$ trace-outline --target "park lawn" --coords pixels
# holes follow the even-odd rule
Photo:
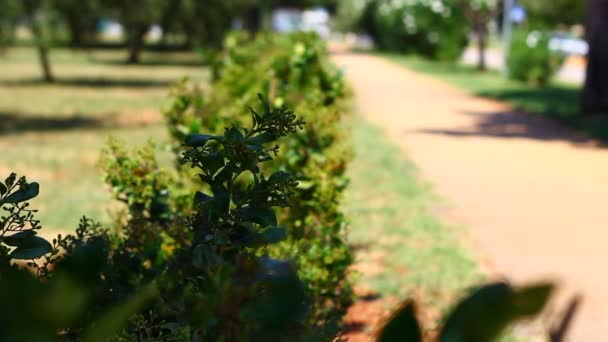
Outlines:
[[[358,273],[356,287],[364,290],[365,301],[377,296],[380,304],[392,309],[405,299],[416,299],[418,306],[418,318],[424,322],[425,329],[435,329],[441,323],[441,319],[459,299],[466,295],[470,289],[485,283],[486,276],[479,267],[472,253],[463,243],[467,228],[448,224],[438,217],[437,208],[447,204],[434,193],[431,185],[421,180],[417,168],[398,147],[389,142],[381,130],[359,117],[353,123],[353,138],[355,149],[355,157],[349,167],[348,174],[350,181],[345,200],[345,213],[350,221],[349,240],[355,251],[356,261],[355,269]],[[502,342],[528,341],[529,333],[516,328],[507,332],[498,340]]]
[[[162,121],[161,108],[167,97],[169,84],[185,76],[204,83],[208,80],[208,70],[196,61],[201,59],[195,53],[144,53],[142,65],[124,65],[125,52],[121,50],[101,50],[87,51],[53,50],[51,58],[57,83],[49,85],[40,82],[38,65],[33,49],[14,48],[0,58],[0,151],[0,177],[13,171],[41,184],[41,194],[31,204],[40,210],[39,217],[47,231],[72,231],[82,215],[104,221],[109,218],[109,209],[113,207],[110,194],[104,185],[101,172],[97,165],[101,149],[109,135],[115,135],[133,146],[144,144],[151,139],[157,143],[161,161],[169,166],[171,158],[164,145],[168,138]]]
[[[355,142],[356,156],[349,169],[350,186],[346,197],[345,212],[351,223],[349,238],[355,249],[357,257],[357,269],[361,274],[359,285],[385,298],[395,298],[404,299],[414,297],[424,301],[424,306],[437,313],[442,312],[467,288],[482,281],[483,277],[472,256],[461,244],[463,229],[445,224],[431,212],[431,207],[442,200],[434,195],[431,187],[420,180],[415,166],[405,157],[400,149],[387,141],[380,130],[359,118],[353,126],[353,138]]]
[[[450,63],[430,61],[417,56],[390,54],[382,54],[385,58],[418,72],[426,73],[477,96],[496,99],[508,103],[516,109],[527,113],[545,116],[562,122],[576,129],[585,131],[594,137],[603,140],[608,140],[608,120],[600,116],[591,118],[585,118],[579,115],[580,89],[575,86],[556,82],[544,88],[533,87],[524,83],[507,79],[504,75],[497,71],[479,72],[472,66]]]

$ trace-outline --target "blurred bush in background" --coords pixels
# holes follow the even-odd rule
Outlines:
[[[460,6],[456,2],[447,0],[427,1],[417,0],[411,1],[367,0],[369,1],[354,1],[341,5],[338,22],[341,27],[370,34],[378,48],[382,50],[419,54],[430,59],[445,61],[453,61],[459,59],[468,42],[467,36],[470,28]]]
[[[509,77],[513,79],[523,81],[529,84],[537,86],[546,86],[556,74],[565,60],[565,56],[557,52],[551,51],[549,45],[550,39],[550,35],[546,32],[535,30],[528,30],[522,29],[514,32],[512,43],[507,60]]]

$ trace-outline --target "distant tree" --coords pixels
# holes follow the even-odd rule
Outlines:
[[[95,39],[97,28],[97,24],[102,15],[102,3],[98,0],[53,0],[54,5],[61,17],[65,22],[70,34],[70,44],[74,47],[79,47],[91,42]]]
[[[49,53],[51,41],[50,19],[51,15],[51,5],[50,0],[21,0],[24,15],[26,18],[33,37],[36,48],[38,52],[39,60],[43,74],[43,78],[46,82],[50,83],[54,81],[54,77],[51,68],[49,57]]]
[[[143,50],[145,37],[152,25],[159,22],[165,9],[172,0],[104,0],[109,7],[111,13],[123,25],[127,39],[128,53],[127,63],[132,64],[139,63],[142,50]]]
[[[482,71],[486,69],[486,60],[485,51],[487,46],[488,28],[489,22],[499,13],[499,4],[498,0],[458,0],[460,7],[472,26],[476,36],[478,48],[478,61],[477,68]]]
[[[19,0],[0,0],[0,50],[4,49],[14,39],[15,29],[21,9]]]
[[[585,5],[585,1],[581,0],[518,0],[525,7],[530,21],[546,26],[567,25],[582,24],[584,19]]]
[[[608,114],[608,12],[608,0],[587,0],[586,32],[586,36],[589,46],[588,61],[585,84],[582,97],[582,109],[583,113],[597,113]]]
[[[319,6],[324,7],[332,12],[335,12],[338,6],[343,2],[349,2],[353,0],[346,1],[334,0],[260,0],[256,1],[248,0],[241,0],[244,4],[247,10],[246,23],[250,31],[257,31],[260,29],[271,30],[271,15],[273,10],[279,7],[287,7],[304,9]]]

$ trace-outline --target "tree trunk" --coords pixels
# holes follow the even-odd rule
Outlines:
[[[485,25],[485,21],[480,23],[477,23],[476,27],[476,31],[478,44],[478,60],[477,69],[480,71],[485,71],[487,68],[486,58],[487,36],[487,29]]]
[[[608,0],[588,0],[587,5],[586,32],[586,36],[589,47],[588,60],[585,85],[583,90],[582,99],[582,112],[586,114],[604,114],[608,115],[608,17]]]
[[[54,77],[51,68],[48,53],[49,51],[48,46],[39,44],[37,48],[38,50],[39,59],[40,63],[43,73],[43,77],[45,81],[45,82],[50,83],[54,82]]]
[[[149,25],[136,25],[130,35],[129,44],[129,54],[127,62],[129,64],[135,64],[139,63],[140,59],[141,52],[143,48],[145,36],[149,29]]]
[[[51,68],[49,57],[49,53],[50,35],[47,20],[48,11],[47,3],[43,2],[40,7],[36,7],[34,3],[30,1],[25,1],[24,4],[25,13],[27,17],[35,42],[38,53],[44,81],[48,83],[55,82]]]
[[[75,48],[82,47],[83,43],[84,28],[80,24],[76,19],[72,18],[67,20],[68,22],[68,26],[67,24],[70,34],[70,46]]]
[[[250,34],[254,34],[260,31],[261,27],[261,16],[259,7],[253,6],[247,10],[244,17],[244,27]]]

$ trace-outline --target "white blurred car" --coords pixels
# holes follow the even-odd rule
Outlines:
[[[588,52],[589,48],[587,42],[579,38],[577,38],[566,33],[557,32],[552,34],[552,36],[549,42],[549,48],[553,51],[560,52],[569,55],[573,55],[586,56]]]

